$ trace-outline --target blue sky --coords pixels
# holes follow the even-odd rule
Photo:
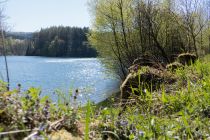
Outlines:
[[[38,29],[56,25],[56,26],[60,25],[69,26],[75,26],[79,27],[90,26],[90,16],[88,10],[87,4],[87,0],[8,0],[6,4],[5,5],[4,12],[7,17],[8,17],[6,21],[9,26],[10,26],[12,31],[19,31],[30,32],[40,30]]]

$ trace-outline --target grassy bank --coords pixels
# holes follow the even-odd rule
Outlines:
[[[206,57],[198,61],[193,65],[183,68],[179,69],[172,73],[175,78],[176,78],[176,82],[170,85],[165,84],[161,86],[161,89],[151,92],[148,90],[144,90],[140,87],[132,90],[140,92],[140,96],[133,96],[127,103],[127,105],[122,108],[115,106],[103,109],[98,117],[93,119],[100,123],[97,125],[98,129],[98,133],[104,132],[105,136],[111,136],[116,138],[114,139],[209,139],[210,137],[210,76],[210,56],[206,56]]]
[[[78,107],[74,108],[74,104],[70,104],[69,96],[59,96],[58,103],[54,104],[48,97],[41,98],[38,89],[31,88],[26,93],[20,93],[17,91],[6,91],[6,87],[4,83],[1,83],[0,110],[0,132],[11,132],[15,130],[29,130],[24,132],[0,135],[0,138],[24,138],[35,132],[38,132],[33,136],[49,138],[60,133],[64,131],[68,137],[70,133],[72,139],[109,139],[107,138],[114,139],[210,139],[210,66],[210,56],[207,56],[199,60],[194,64],[190,66],[186,66],[170,73],[176,78],[176,82],[172,84],[163,84],[159,90],[154,91],[144,90],[140,87],[133,89],[133,91],[139,91],[139,96],[133,95],[127,100],[126,105],[119,106],[115,101],[114,97],[109,99],[109,101],[96,105],[88,102],[87,106],[82,108]],[[31,131],[31,129],[36,129],[38,130]],[[61,139],[65,137],[60,136]]]

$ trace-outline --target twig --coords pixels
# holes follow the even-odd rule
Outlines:
[[[9,72],[7,60],[6,54],[5,41],[3,29],[3,26],[1,22],[0,21],[1,25],[0,23],[1,29],[2,43],[3,49],[3,53],[5,61],[6,70],[7,82],[7,89],[9,92],[10,85]]]
[[[64,118],[61,119],[51,123],[49,129],[55,129],[59,126],[62,121],[64,121]]]
[[[6,132],[2,132],[1,131],[0,136],[2,135],[6,135],[20,133],[29,132],[33,131],[37,131],[39,129],[32,129],[34,130],[28,129],[24,130],[18,130]]]
[[[48,130],[54,129],[54,130],[59,126],[62,121],[64,121],[64,118],[63,118],[59,120],[51,123],[49,127],[43,129],[46,130],[48,128],[50,129]],[[40,129],[37,129],[36,131],[32,133],[28,136],[23,139],[24,140],[28,140],[35,136],[35,135],[39,134]],[[43,130],[42,129],[42,131],[43,131]]]
[[[36,132],[34,132],[22,140],[28,140],[39,133],[38,132],[37,130]]]

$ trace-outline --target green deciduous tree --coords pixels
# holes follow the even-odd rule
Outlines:
[[[204,38],[205,38],[204,30],[206,30],[206,19],[204,15],[202,2],[194,0],[190,2],[190,0],[175,1],[169,0],[93,0],[88,2],[93,16],[93,27],[89,36],[89,40],[92,46],[96,48],[101,56],[107,58],[106,60],[112,60],[117,64],[112,68],[115,70],[123,77],[125,77],[129,68],[134,60],[140,56],[149,55],[156,59],[157,62],[168,63],[173,61],[175,55],[185,52],[191,52],[199,55],[202,48],[205,48]]]

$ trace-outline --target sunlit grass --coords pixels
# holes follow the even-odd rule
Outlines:
[[[192,65],[175,71],[174,74],[178,79],[175,85],[172,92],[168,93],[165,92],[168,86],[162,85],[162,87],[159,91],[153,92],[147,90],[137,98],[135,96],[135,105],[127,106],[119,117],[112,118],[113,114],[110,112],[118,112],[121,108],[109,108],[105,110],[106,114],[101,113],[106,117],[99,117],[104,118],[101,122],[101,126],[105,129],[109,129],[116,132],[122,139],[151,139],[149,138],[158,139],[205,139],[209,138],[210,130],[210,73],[210,64],[208,60],[209,56],[199,61]],[[132,91],[139,91],[143,89],[139,87],[139,89],[132,89]],[[109,121],[105,123],[106,118],[109,118]],[[116,125],[121,122],[121,125]]]

